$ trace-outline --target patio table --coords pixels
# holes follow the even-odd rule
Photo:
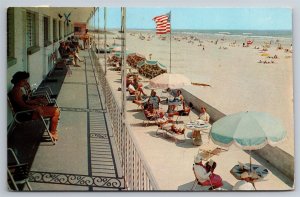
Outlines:
[[[191,121],[185,124],[185,126],[186,128],[194,131],[196,135],[192,136],[192,140],[194,145],[198,146],[202,145],[203,142],[202,141],[201,132],[206,130],[210,130],[211,126],[209,123],[205,123],[205,122],[201,120],[197,120],[195,121]]]
[[[230,171],[231,174],[238,180],[244,180],[248,182],[253,182],[258,181],[263,179],[268,175],[268,171],[264,166],[255,164],[251,164],[251,171],[250,168],[250,164],[245,164],[243,165],[248,167],[244,168],[243,168],[239,165],[235,165]],[[242,177],[242,173],[243,173],[246,172],[249,174],[249,177],[245,178]]]

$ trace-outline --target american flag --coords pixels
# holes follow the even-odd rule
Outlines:
[[[171,27],[170,22],[171,16],[171,12],[168,13],[163,15],[162,15],[154,17],[153,19],[156,23],[156,33],[159,34],[165,34],[171,32]]]

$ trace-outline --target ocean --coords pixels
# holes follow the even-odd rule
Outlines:
[[[173,33],[192,33],[211,34],[219,34],[236,36],[240,36],[257,37],[275,37],[292,38],[292,30],[226,30],[222,29],[218,30],[193,30],[191,29],[187,30],[182,29],[180,30],[173,30]]]

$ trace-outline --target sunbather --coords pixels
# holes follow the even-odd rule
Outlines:
[[[204,121],[205,123],[209,123],[210,119],[210,115],[206,112],[206,108],[205,107],[201,107],[199,117],[198,119],[200,119]]]
[[[222,179],[219,175],[215,174],[214,171],[216,167],[216,162],[215,162],[212,160],[209,161],[204,165],[203,166],[201,154],[199,152],[196,157],[194,159],[194,172],[198,182],[200,182],[201,185],[206,186],[212,186],[208,189],[211,190],[223,186]]]
[[[201,107],[200,110],[199,118],[198,119],[202,120],[206,123],[209,123],[210,119],[210,115],[206,112],[206,108],[205,107]],[[196,137],[197,133],[194,131],[193,130],[192,136],[195,137]]]
[[[148,104],[152,104],[154,109],[159,109],[160,97],[157,96],[155,91],[153,89],[151,92],[151,95],[148,100]]]
[[[31,89],[31,87],[27,80],[26,81],[25,83],[24,81],[24,86],[25,94],[28,95],[27,101],[28,103],[31,102],[33,104],[37,104],[48,105],[49,103],[47,99],[44,95],[32,96],[33,92]],[[29,76],[29,73],[25,72],[27,73],[25,74]]]
[[[56,140],[58,139],[57,128],[58,121],[60,114],[60,113],[57,107],[49,106],[45,106],[44,103],[39,103],[38,101],[34,100],[30,100],[28,99],[29,95],[25,92],[24,86],[28,85],[29,73],[25,72],[19,72],[15,73],[11,81],[14,85],[13,89],[12,90],[12,98],[16,106],[13,107],[18,111],[29,110],[36,110],[36,111],[33,115],[32,119],[38,119],[40,114],[43,117],[47,117],[51,118],[50,127],[50,132],[53,138]]]
[[[196,178],[199,183],[204,186],[211,186],[210,179],[211,171],[207,172],[206,168],[203,164],[202,161],[202,157],[199,152],[195,157],[194,160],[193,170]],[[211,187],[210,189],[212,189]]]
[[[134,90],[135,98],[133,101],[133,103],[135,103],[139,105],[140,105],[144,104],[142,96],[147,96],[144,92],[142,86],[144,85],[140,84],[139,84],[137,89],[135,92]],[[129,92],[130,90],[129,89],[133,89],[132,88],[130,84],[130,88],[128,88]]]
[[[172,101],[173,102],[177,104],[178,102],[182,102],[180,103],[182,104],[184,100],[184,98],[182,94],[181,90],[177,90],[175,98],[173,100],[169,101],[169,104],[172,111],[175,111],[175,109],[177,105],[172,105]]]
[[[207,173],[211,172],[210,176],[210,180],[213,187],[213,188],[217,188],[223,186],[222,179],[219,175],[215,174],[214,171],[217,165],[215,161],[211,160],[207,162],[206,161],[205,168],[207,172]]]

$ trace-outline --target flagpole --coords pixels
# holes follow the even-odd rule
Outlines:
[[[104,7],[104,56],[105,62],[104,60],[105,68],[104,72],[105,71],[104,73],[106,77],[107,71],[107,40],[106,25],[106,20],[107,22],[106,15],[106,7]]]
[[[171,36],[172,31],[171,28],[171,11],[170,11],[168,20],[170,25],[170,74],[171,72],[171,39],[172,41]]]
[[[171,26],[170,28],[170,74],[171,72]]]

